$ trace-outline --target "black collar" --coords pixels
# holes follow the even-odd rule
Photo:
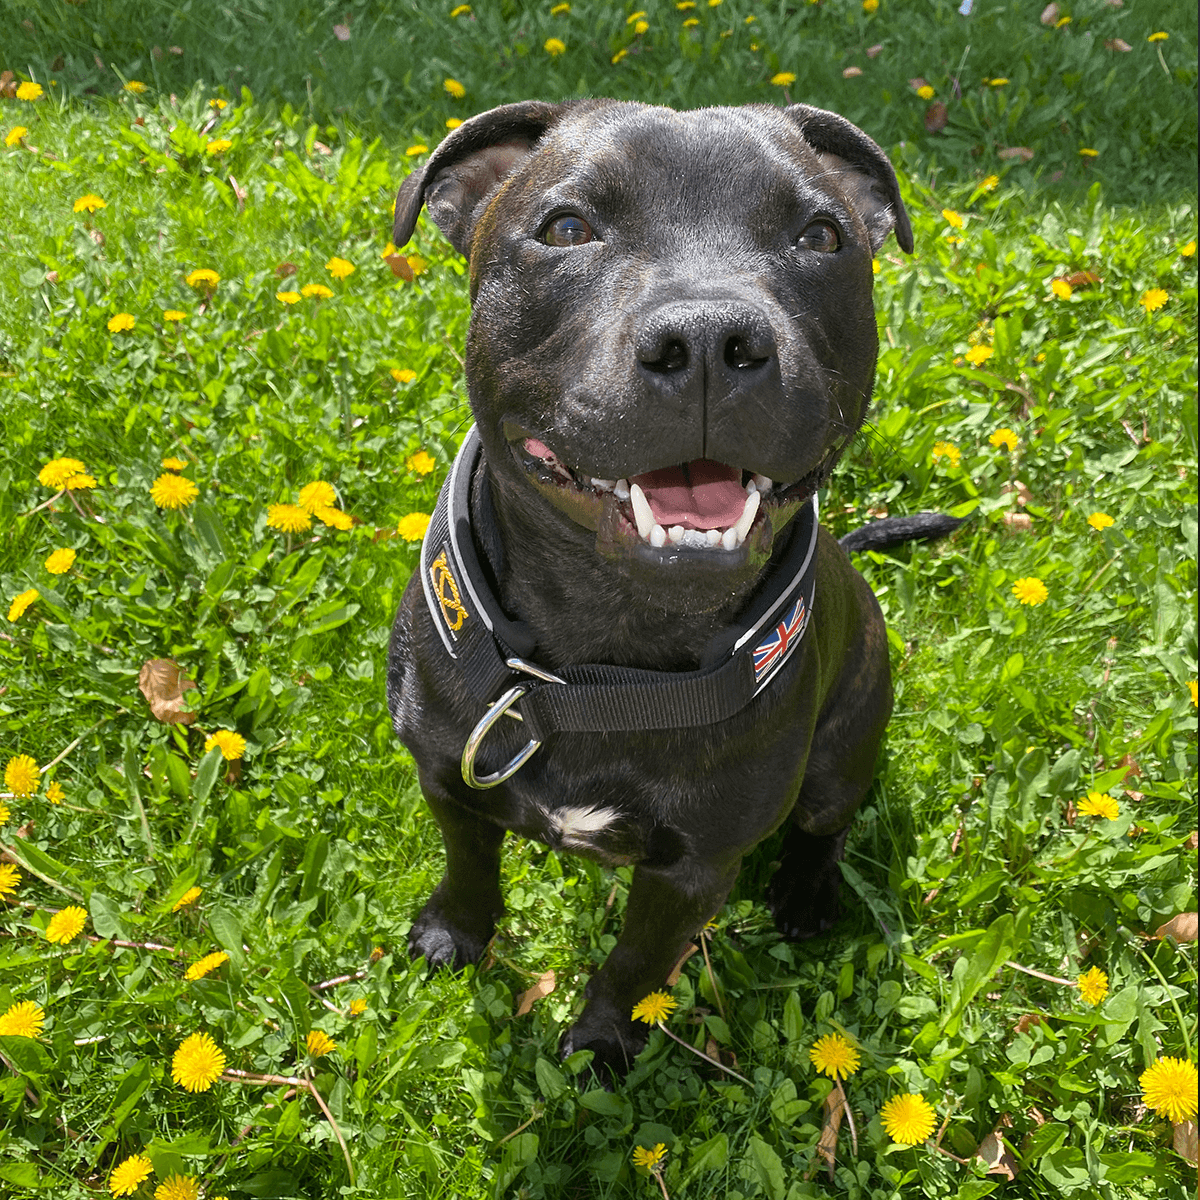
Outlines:
[[[528,627],[504,614],[475,552],[470,501],[472,480],[483,456],[478,431],[470,428],[441,491],[423,543],[420,564],[421,580],[430,616],[448,655],[456,662],[470,691],[490,709],[469,740],[463,763],[464,778],[473,786],[492,786],[515,771],[548,735],[557,732],[617,732],[695,727],[713,724],[735,715],[770,684],[805,635],[815,597],[817,510],[815,495],[797,514],[790,547],[740,621],[720,633],[704,658],[715,665],[688,672],[665,672],[592,664],[568,665],[553,673],[527,660],[536,651],[536,641]],[[521,697],[521,716],[532,742],[506,772],[478,780],[467,759],[501,713],[519,716],[510,706]],[[491,516],[476,512],[476,522]]]

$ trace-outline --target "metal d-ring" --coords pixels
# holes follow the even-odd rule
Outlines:
[[[461,771],[464,781],[473,788],[481,790],[496,786],[514,775],[540,747],[542,741],[533,739],[504,767],[497,771],[481,777],[475,774],[474,762],[478,749],[491,728],[503,714],[522,721],[522,715],[511,706],[528,691],[528,685],[518,684],[507,690],[488,710],[472,731],[465,744],[461,761]],[[543,681],[563,684],[567,682],[535,665],[515,656],[505,660],[510,669],[523,671]]]

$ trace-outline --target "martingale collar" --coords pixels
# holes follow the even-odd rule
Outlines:
[[[815,495],[800,511],[787,553],[740,621],[717,636],[704,658],[713,665],[689,672],[665,672],[596,664],[569,665],[553,673],[528,660],[537,644],[528,627],[504,614],[476,554],[470,501],[472,480],[483,456],[478,432],[472,425],[443,486],[423,542],[420,564],[421,581],[430,617],[450,658],[455,661],[471,693],[490,707],[469,738],[463,756],[463,778],[473,787],[492,787],[517,771],[547,737],[556,732],[613,732],[697,727],[713,724],[735,715],[769,685],[804,637],[814,604],[818,518]],[[503,714],[522,720],[531,737],[529,745],[502,770],[481,778],[474,774],[474,754],[492,724]],[[511,706],[521,698],[521,712]]]

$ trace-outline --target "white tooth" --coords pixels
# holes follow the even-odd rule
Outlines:
[[[594,489],[606,492],[610,492],[614,490],[616,481],[596,478],[592,478],[590,482]]]
[[[666,532],[661,525],[655,523],[650,531],[649,538],[650,544],[657,548],[664,547],[668,539]]]
[[[755,479],[752,478],[745,486],[745,491],[749,494],[758,491]]]
[[[639,485],[634,484],[630,486],[629,496],[639,536],[644,539],[648,537],[655,522],[654,516],[642,489]]]
[[[629,482],[624,479],[618,479],[614,485],[614,493],[617,499],[623,501],[629,499],[631,494]]]
[[[707,543],[710,547],[714,547],[721,542],[721,531],[718,529],[709,529],[706,534],[706,539]]]
[[[672,526],[667,532],[670,540],[673,544],[679,544],[683,539],[685,531],[681,525]]]
[[[682,545],[686,547],[699,549],[707,547],[709,543],[704,532],[697,530],[687,530],[682,533]]]
[[[744,541],[754,520],[760,505],[760,497],[757,492],[749,494],[741,517],[733,528],[739,545]]]
[[[760,474],[756,474],[752,480],[756,485],[757,490],[761,493],[769,491],[773,485],[773,481],[769,478]]]
[[[725,550],[734,550],[738,544],[736,530],[733,526],[725,530],[720,539],[720,543]]]

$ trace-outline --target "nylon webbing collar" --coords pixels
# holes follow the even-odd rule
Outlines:
[[[483,449],[476,428],[470,428],[440,494],[423,543],[420,564],[421,580],[430,615],[448,655],[456,662],[472,694],[498,711],[497,695],[519,681],[523,685],[520,713],[533,745],[555,732],[609,732],[696,727],[715,723],[735,715],[769,684],[803,638],[814,605],[817,528],[816,497],[801,509],[789,551],[741,623],[722,632],[705,657],[715,665],[691,672],[665,672],[591,664],[565,666],[553,674],[524,660],[537,649],[529,628],[506,617],[478,560],[471,530],[470,494],[473,477]]]

